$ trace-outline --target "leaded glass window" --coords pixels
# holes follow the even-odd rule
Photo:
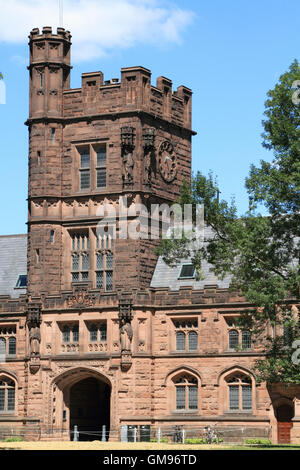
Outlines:
[[[198,350],[198,319],[189,319],[183,320],[173,320],[175,328],[176,346],[176,351],[190,351],[190,352]]]
[[[0,412],[5,413],[14,412],[15,408],[15,382],[7,378],[2,377],[0,380]]]
[[[70,342],[70,327],[67,325],[66,324],[63,328],[62,335],[63,342],[66,343]]]
[[[10,337],[8,341],[8,354],[11,355],[15,355],[16,353],[16,338],[14,337]]]
[[[185,387],[176,387],[176,409],[178,410],[185,409],[185,396],[186,390],[185,392]]]
[[[241,373],[237,373],[226,379],[228,385],[229,399],[229,411],[248,411],[252,410],[252,383],[251,378]]]
[[[236,349],[239,343],[239,334],[237,330],[230,330],[229,333],[229,349]]]
[[[192,331],[188,333],[189,349],[191,351],[196,351],[198,348],[198,336],[197,332],[193,331]]]
[[[97,339],[98,333],[98,329],[96,325],[94,324],[93,323],[90,327],[90,341],[93,342],[97,341],[98,337]]]
[[[187,374],[183,374],[175,379],[174,380],[176,391],[176,410],[198,410],[198,382],[196,378],[191,376]]]
[[[78,342],[79,340],[79,327],[78,325],[74,325],[72,329],[72,334],[73,342]]]
[[[251,333],[248,331],[244,330],[243,332],[242,330],[242,349],[251,349]]]
[[[183,332],[177,332],[176,335],[176,350],[178,351],[185,350],[185,333]]]

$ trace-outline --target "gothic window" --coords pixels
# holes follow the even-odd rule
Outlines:
[[[4,326],[0,328],[0,355],[2,358],[8,356],[12,356],[16,355],[16,326],[14,325],[12,326]]]
[[[247,330],[241,330],[238,321],[238,317],[224,317],[228,327],[228,348],[231,350],[235,350],[239,349],[246,350],[252,350],[252,343],[251,332]]]
[[[79,189],[84,191],[91,190],[101,190],[107,188],[107,148],[106,144],[90,144],[77,147],[77,153],[79,173]]]
[[[176,351],[180,352],[181,351],[188,351],[192,352],[198,350],[198,319],[189,319],[187,320],[174,320],[175,331],[176,345]]]
[[[62,330],[62,337],[63,343],[69,343],[73,342],[74,343],[78,343],[79,341],[79,326],[76,322],[75,324],[67,324],[63,325]]]
[[[243,330],[242,333],[242,349],[251,349],[252,345],[251,338],[251,333],[249,331],[245,330]]]
[[[90,262],[89,257],[89,236],[88,231],[84,233],[74,233],[71,235],[72,243],[72,254],[71,252],[72,260],[72,271],[71,269],[72,282],[88,281],[89,277],[89,266]]]
[[[247,412],[252,410],[252,383],[251,378],[245,375],[246,374],[237,373],[226,379],[228,390],[229,411],[243,411]]]
[[[106,146],[104,145],[102,146],[97,148],[96,152],[97,156],[96,171],[96,187],[99,188],[106,188]]]
[[[79,150],[80,156],[80,189],[83,190],[90,189],[90,151],[89,147],[84,147]]]
[[[239,331],[234,329],[229,331],[228,337],[229,343],[229,349],[234,350],[241,346],[241,349],[245,350],[249,350],[252,348],[252,344],[251,333],[247,330]]]
[[[107,327],[106,322],[102,322],[98,324],[93,323],[89,326],[90,340],[90,342],[106,342],[107,340]]]
[[[198,410],[198,380],[194,377],[187,374],[184,374],[179,377],[173,380],[175,386],[176,400],[176,410],[180,411],[193,410]]]
[[[230,330],[229,333],[229,349],[236,349],[238,347],[239,341],[239,334],[237,330]]]
[[[106,291],[113,291],[114,273],[114,257],[113,250],[114,242],[113,238],[110,234],[106,234],[102,235],[104,236],[96,235],[96,287],[100,289],[104,289]]]
[[[66,324],[63,328],[62,333],[62,338],[64,343],[69,343],[70,341],[71,336],[70,331],[70,327],[67,325]]]
[[[5,377],[1,377],[0,380],[0,412],[3,413],[13,413],[15,409],[15,382],[10,379]]]

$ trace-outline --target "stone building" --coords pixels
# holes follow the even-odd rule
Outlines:
[[[241,311],[251,308],[242,297],[229,291],[229,279],[219,281],[205,265],[205,281],[196,281],[190,259],[173,268],[168,267],[154,254],[158,239],[150,236],[151,222],[156,228],[160,218],[149,209],[154,205],[171,204],[177,199],[182,182],[191,177],[191,125],[192,91],[184,85],[172,92],[172,81],[160,76],[155,86],[151,85],[151,72],[143,67],[122,68],[121,79],[104,80],[102,72],[82,74],[82,88],[70,89],[70,33],[59,27],[55,35],[49,26],[41,31],[33,29],[29,35],[30,66],[29,153],[28,235],[0,236],[0,434],[21,433],[28,439],[68,439],[76,425],[83,440],[106,427],[106,438],[119,439],[135,426],[146,437],[149,427],[153,436],[158,428],[171,436],[175,426],[182,426],[195,437],[208,425],[215,425],[226,440],[240,441],[248,437],[271,438],[273,442],[298,441],[300,428],[300,412],[297,390],[278,387],[271,389],[257,382],[253,369],[254,361],[263,354],[259,344],[252,344],[250,333],[236,329],[235,322]],[[144,236],[129,238],[121,235],[138,220],[143,222]],[[110,212],[102,231],[98,229],[108,204],[115,211],[116,225]],[[141,214],[134,211],[139,204],[148,209]],[[126,202],[128,209],[125,218],[121,200]]]

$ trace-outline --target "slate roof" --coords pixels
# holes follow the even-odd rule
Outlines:
[[[158,260],[151,282],[151,287],[156,288],[169,288],[173,291],[179,290],[183,286],[190,286],[196,290],[205,288],[203,286],[214,285],[219,287],[217,288],[228,288],[230,283],[230,277],[226,276],[223,280],[217,278],[211,270],[211,266],[207,263],[202,263],[202,272],[205,277],[204,280],[197,281],[194,279],[179,279],[183,263],[184,264],[192,263],[190,259],[182,260],[180,264],[173,268],[167,265],[160,256]]]
[[[190,286],[195,290],[202,289],[206,286],[212,285],[225,289],[229,288],[230,282],[230,276],[227,276],[222,280],[215,276],[212,270],[212,266],[203,260],[202,267],[202,273],[205,278],[204,280],[197,281],[194,279],[185,279],[179,278],[181,271],[182,265],[191,263],[191,259],[182,259],[180,263],[175,267],[173,268],[164,263],[162,257],[159,257],[152,279],[150,286],[154,288],[170,288],[170,290],[175,291],[181,289],[179,287]],[[210,239],[213,233],[211,228],[205,226],[204,231],[204,240]]]
[[[16,235],[0,236],[0,295],[9,295],[13,298],[17,298],[22,294],[26,294],[26,288],[16,288],[16,286],[19,275],[26,275],[27,271],[27,234],[22,235]]]

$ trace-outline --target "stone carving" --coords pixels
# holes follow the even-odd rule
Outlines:
[[[120,334],[121,352],[121,353],[126,352],[126,353],[131,352],[131,344],[133,336],[133,332],[131,324],[127,321],[125,320],[121,320]]]
[[[41,316],[41,310],[42,308],[41,303],[34,303],[29,301],[27,309],[27,324],[29,331],[30,356],[30,372],[35,373],[40,369],[40,350],[41,336],[40,332]]]
[[[145,184],[151,187],[152,172],[154,156],[155,144],[155,129],[153,128],[146,128],[143,132],[143,137],[144,159],[144,166]]]
[[[131,367],[132,363],[132,356],[131,345],[133,337],[133,332],[131,324],[132,318],[132,299],[119,299],[119,318],[121,353],[121,367],[123,371],[127,371]]]
[[[40,328],[37,326],[30,328],[29,338],[30,336],[30,343],[31,357],[39,357],[40,353],[40,343],[41,341]]]
[[[123,185],[125,186],[133,183],[134,161],[133,155],[134,147],[134,128],[130,127],[121,127],[121,134],[122,156],[122,162],[123,166],[122,173]]]
[[[96,301],[96,297],[90,294],[85,290],[82,289],[77,291],[72,295],[68,297],[67,302],[68,307],[73,308],[73,307],[80,308],[92,306],[94,305]]]

